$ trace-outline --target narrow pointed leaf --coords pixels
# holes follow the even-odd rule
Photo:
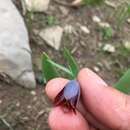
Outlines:
[[[66,59],[68,63],[69,67],[73,74],[76,79],[76,77],[78,73],[78,69],[79,71],[78,66],[75,60],[71,54],[68,50],[69,49],[64,48],[64,56]]]
[[[50,60],[49,56],[45,53],[43,53],[42,56],[42,70],[43,78],[45,83],[50,80],[56,77],[60,77],[59,76],[58,72],[52,64],[47,61]]]
[[[56,63],[53,61],[49,59],[47,61],[54,67],[55,67],[60,70],[61,70],[67,74],[68,76],[69,74],[69,77],[73,78],[73,75],[71,71],[65,67],[61,65]]]
[[[121,78],[115,85],[115,88],[127,94],[130,94],[130,69],[128,69],[128,70]]]

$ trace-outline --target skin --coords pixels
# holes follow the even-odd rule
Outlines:
[[[79,73],[77,79],[80,84],[82,96],[78,105],[78,110],[76,110],[76,115],[71,112],[65,113],[63,109],[59,106],[57,107],[53,107],[51,112],[50,112],[48,120],[50,128],[53,130],[130,130],[130,96],[124,94],[113,88],[108,86],[102,79],[89,69],[87,68],[83,68]],[[69,80],[61,78],[57,78],[48,82],[47,86],[46,87],[46,92],[49,98],[53,101],[56,96],[63,88],[68,81]]]

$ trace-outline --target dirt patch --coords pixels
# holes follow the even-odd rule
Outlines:
[[[50,106],[46,97],[45,94],[43,87],[39,86],[38,85],[37,89],[31,91],[20,87],[14,84],[12,85],[14,86],[1,82],[0,83],[0,101],[1,99],[0,108],[0,130],[10,130],[7,126],[7,124],[2,121],[6,121],[12,128],[12,130],[32,130],[43,129],[43,128],[46,130],[48,129],[47,125],[47,121],[48,113],[50,110]]]

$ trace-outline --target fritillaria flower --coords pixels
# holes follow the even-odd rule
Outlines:
[[[70,110],[72,110],[75,114],[76,112],[75,110],[80,97],[80,86],[77,80],[72,80],[68,82],[65,86],[59,93],[56,97],[54,102],[56,106],[57,105],[62,105],[66,107]]]

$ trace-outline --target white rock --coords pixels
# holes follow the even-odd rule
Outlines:
[[[115,51],[115,47],[114,46],[110,44],[106,44],[105,46],[104,44],[103,51],[105,51],[110,53],[114,53]]]
[[[97,16],[93,16],[92,18],[93,22],[98,23],[102,22],[101,21],[101,19]]]
[[[37,12],[43,12],[48,10],[48,5],[49,7],[50,0],[24,0],[25,5],[28,11]]]
[[[95,66],[94,65],[93,69],[95,72],[99,72],[100,71],[99,67]]]
[[[31,52],[29,44],[28,35],[25,25],[22,18],[16,8],[13,4],[11,0],[1,0],[0,7],[0,50],[0,73],[4,73],[8,75],[14,80],[21,85],[29,88],[33,88],[36,86],[35,81],[34,74],[32,69]]]
[[[130,25],[130,18],[128,18],[127,21]]]
[[[128,50],[130,51],[130,42],[129,41],[125,41],[124,43],[124,47]]]
[[[16,105],[16,107],[20,107],[20,102],[17,102]]]
[[[81,0],[72,0],[74,1],[70,4],[73,6],[76,6],[77,7],[83,4],[83,1]]]
[[[98,25],[102,28],[106,28],[110,27],[110,24],[106,22],[99,22]]]
[[[40,37],[44,40],[45,40],[46,43],[52,47],[57,50],[59,50],[61,43],[63,32],[63,28],[59,26],[52,26],[54,27],[50,27],[43,30],[39,33]]]
[[[89,34],[90,32],[90,30],[85,26],[81,25],[80,28],[84,33]]]
[[[36,93],[35,91],[31,91],[30,93],[33,97],[34,95],[35,97]]]
[[[73,26],[71,25],[65,25],[64,28],[64,32],[68,34],[71,34],[75,32],[75,30]]]

